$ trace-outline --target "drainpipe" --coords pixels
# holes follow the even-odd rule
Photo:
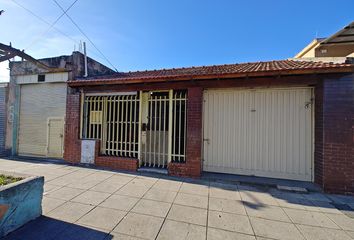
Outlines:
[[[84,52],[84,64],[85,72],[84,76],[85,78],[88,77],[88,70],[87,59],[86,46],[86,42],[83,42]]]

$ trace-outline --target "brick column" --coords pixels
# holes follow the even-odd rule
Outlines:
[[[315,135],[315,141],[314,162],[314,182],[323,187],[323,172],[324,168],[323,163],[323,112],[323,82],[321,82],[316,86],[315,91],[315,131],[314,129]]]
[[[73,163],[79,163],[81,159],[81,141],[79,136],[80,132],[80,93],[72,93],[72,89],[68,88],[66,108],[65,132],[64,139],[64,160]]]
[[[322,128],[322,133],[316,130],[316,138],[318,146],[316,144],[316,158],[315,163],[316,182],[320,184],[326,192],[334,193],[349,194],[354,195],[354,74],[340,78],[332,79],[325,79],[321,88],[319,96],[322,94],[322,107],[321,111],[322,115],[317,115],[316,124],[319,124],[318,128]]]
[[[181,176],[196,177],[200,177],[202,169],[201,161],[202,147],[201,149],[202,141],[202,111],[203,93],[203,89],[198,87],[194,87],[192,88],[188,88],[187,114],[187,130],[186,153],[186,163],[170,163],[168,169],[170,175]]]

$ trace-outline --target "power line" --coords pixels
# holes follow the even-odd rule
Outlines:
[[[44,23],[50,26],[53,25],[47,21],[29,9],[21,4],[14,0],[11,0],[20,7],[22,8],[35,17]],[[78,41],[71,37],[67,34],[58,29],[57,27],[53,26],[53,29],[60,33],[61,34],[65,36],[69,39],[73,41],[74,43],[78,43],[79,45],[79,41]]]
[[[28,8],[18,2],[14,0],[12,0],[14,3],[26,11],[39,20],[49,26],[53,25],[52,24]],[[73,38],[69,35],[57,28],[58,27],[53,26],[52,28],[56,31],[64,36],[70,40],[74,43],[80,45],[81,43],[81,42]],[[105,59],[103,58],[96,53],[94,52],[89,49],[87,49],[88,51],[97,57],[103,60]]]
[[[115,67],[109,60],[98,48],[84,32],[68,14],[56,0],[53,0],[56,4],[63,12],[76,27],[87,39],[92,45],[102,56],[112,67],[115,71],[118,71]]]
[[[67,14],[67,10],[68,12],[74,5],[78,0],[75,0],[66,10],[62,9],[63,11],[63,13],[51,24],[50,24],[49,28],[45,30],[42,34],[32,41],[25,49],[27,49],[33,45],[44,35],[52,28],[53,28],[56,23],[65,15]]]

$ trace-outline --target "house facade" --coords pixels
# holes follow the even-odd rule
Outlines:
[[[258,176],[315,182],[328,192],[354,194],[354,140],[353,136],[354,116],[354,65],[350,63],[330,63],[286,60],[279,61],[184,68],[122,73],[98,77],[71,80],[67,82],[69,87],[67,98],[64,160],[74,163],[90,163],[99,166],[126,170],[151,169],[177,176],[199,177],[203,171]]]
[[[294,58],[305,60],[312,60],[332,62],[342,62],[349,58],[354,58],[354,21],[346,26],[342,29],[331,36],[326,38],[317,38],[315,39],[303,49],[298,53],[296,54]]]
[[[12,155],[54,158],[63,158],[64,148],[64,132],[66,108],[67,85],[67,81],[85,75],[84,54],[74,51],[72,55],[49,58],[39,60],[39,63],[30,61],[10,62],[10,69],[9,96],[8,107],[9,111],[13,117],[8,120],[6,135],[6,148]],[[88,58],[87,70],[89,76],[114,73],[113,71],[92,59]]]

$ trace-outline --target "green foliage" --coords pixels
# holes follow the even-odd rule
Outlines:
[[[22,180],[23,179],[18,177],[6,176],[1,174],[0,177],[0,186],[6,185],[12,183]]]

